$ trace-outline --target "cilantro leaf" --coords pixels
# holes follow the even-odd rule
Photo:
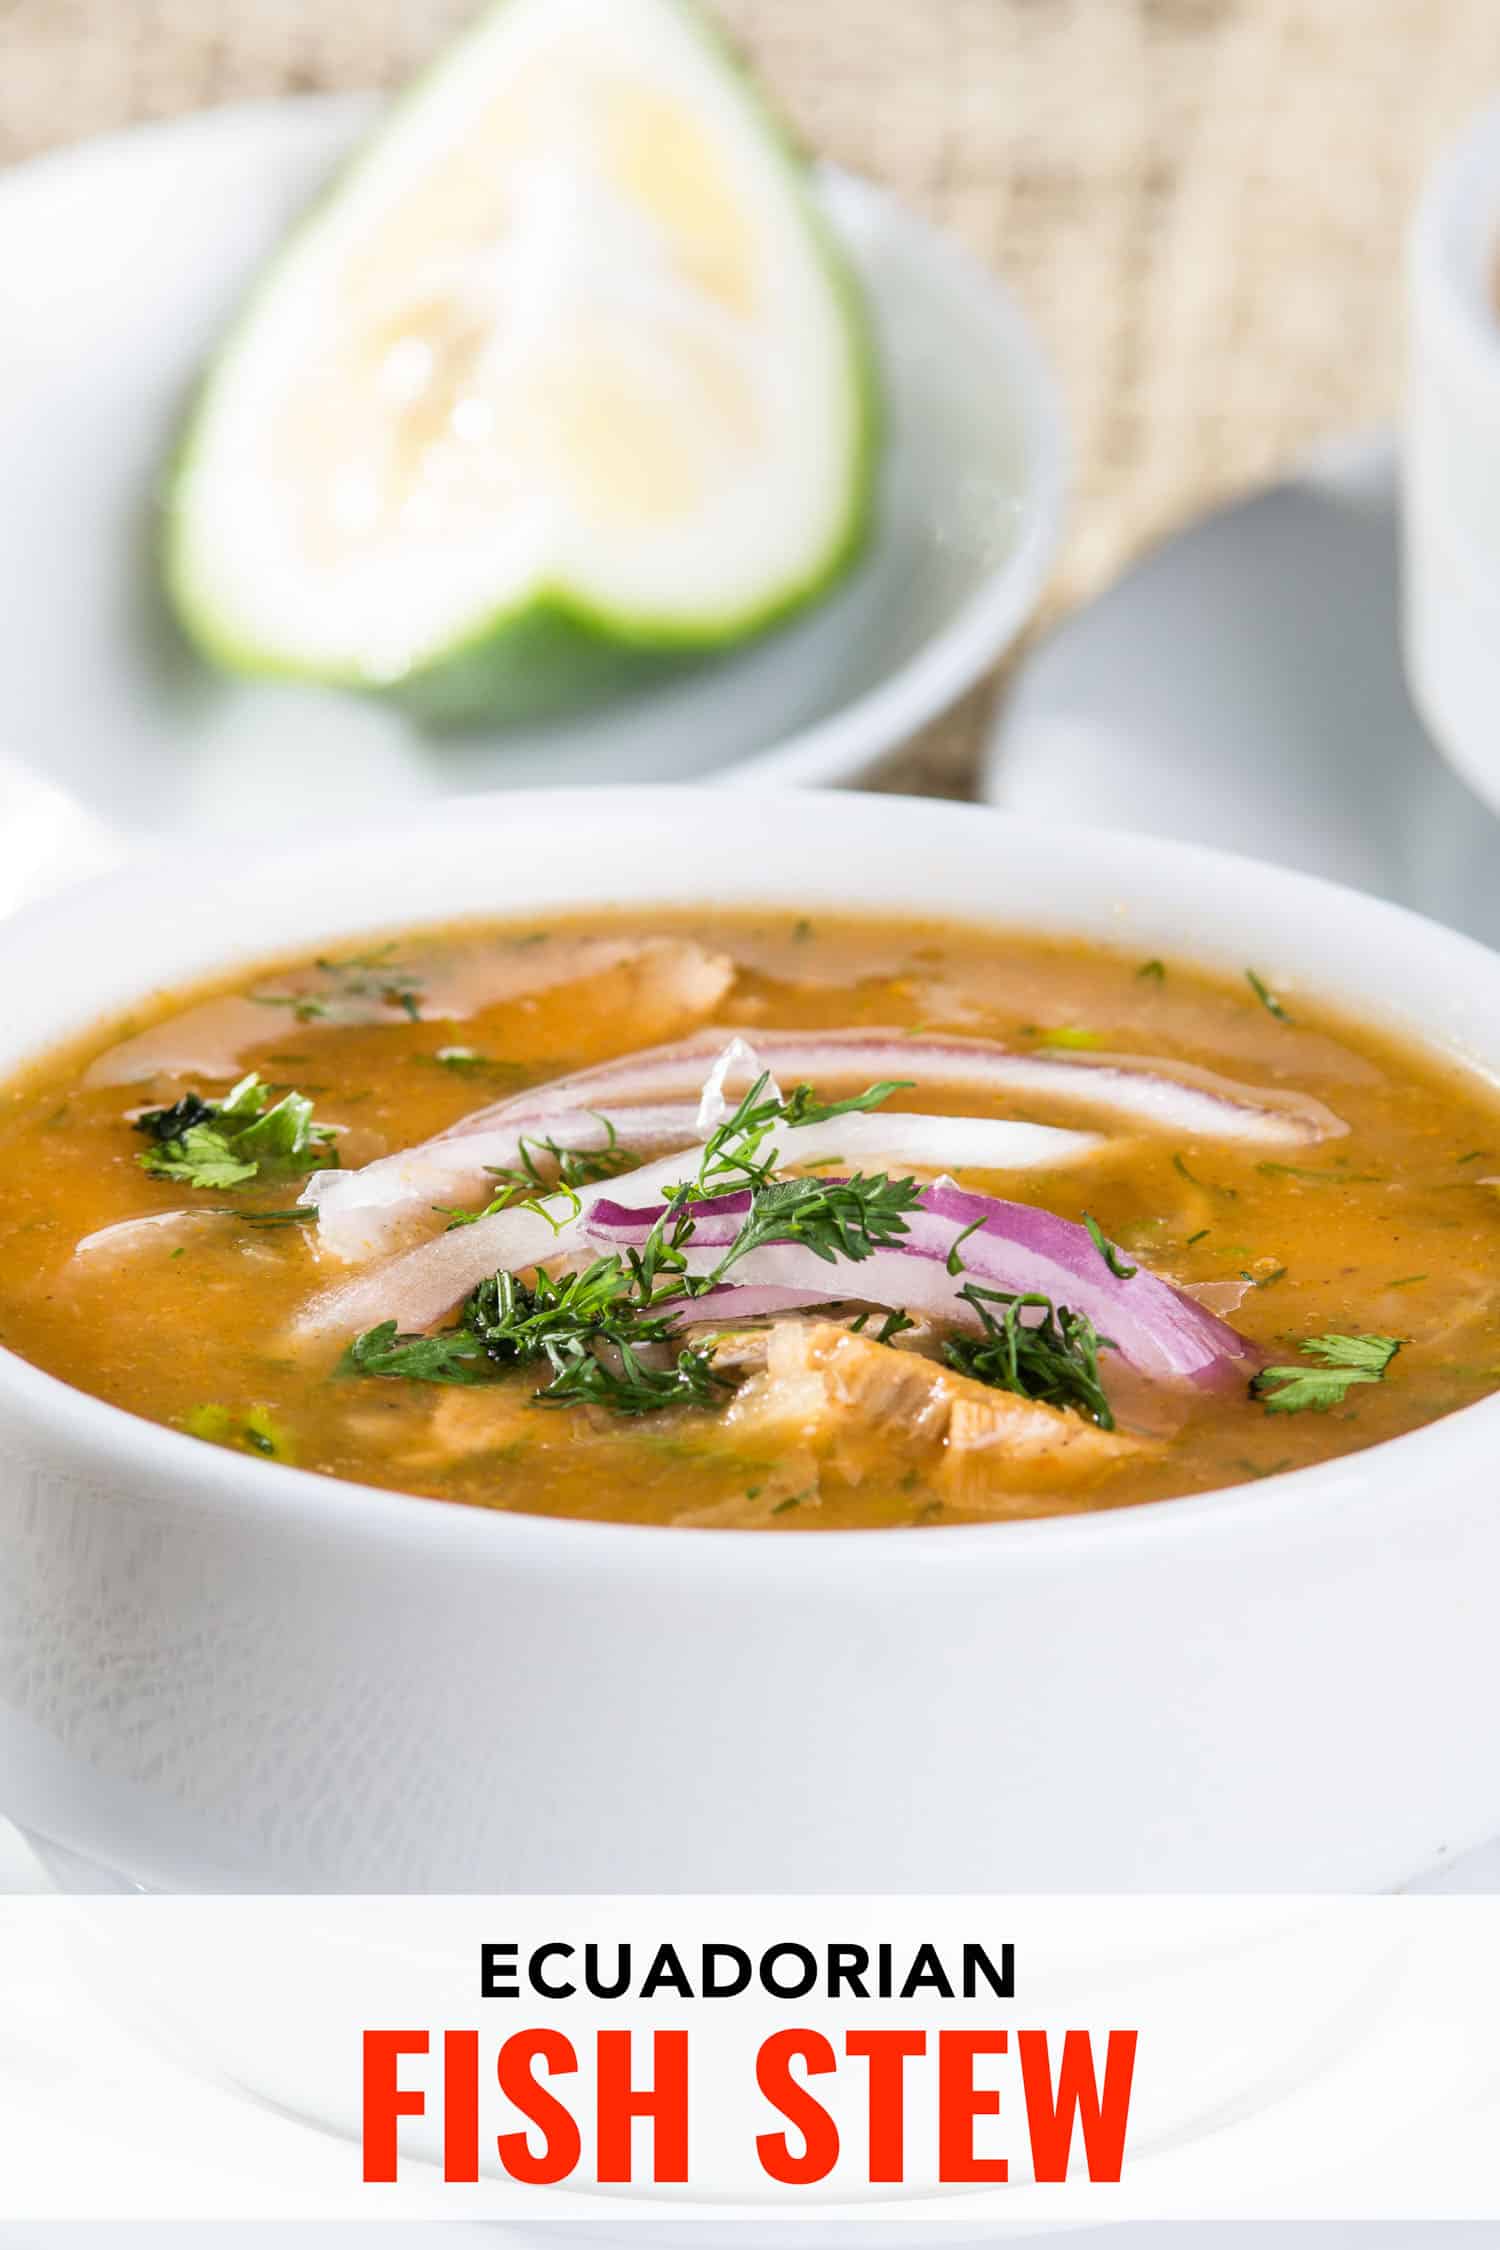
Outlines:
[[[757,1185],[753,1191],[750,1212],[711,1278],[717,1282],[738,1260],[767,1243],[796,1243],[830,1264],[842,1259],[858,1263],[908,1233],[904,1213],[916,1207],[920,1195],[915,1180],[856,1174],[847,1179],[796,1178]]]
[[[255,1453],[267,1458],[289,1461],[295,1458],[292,1444],[267,1407],[255,1405],[241,1412],[234,1412],[217,1403],[205,1403],[192,1409],[183,1417],[181,1426],[187,1433],[204,1441]]]
[[[1261,1400],[1267,1412],[1327,1411],[1343,1403],[1351,1386],[1381,1381],[1403,1340],[1374,1334],[1355,1336],[1332,1333],[1302,1342],[1298,1349],[1320,1364],[1313,1366],[1286,1365],[1263,1368],[1251,1381],[1251,1395]]]
[[[493,1379],[496,1369],[488,1360],[482,1340],[463,1325],[430,1336],[399,1334],[396,1320],[388,1320],[353,1338],[334,1371],[337,1376],[393,1377],[434,1383],[473,1384]]]
[[[153,1144],[137,1160],[153,1176],[181,1180],[196,1188],[233,1189],[258,1178],[287,1178],[338,1164],[332,1131],[315,1125],[311,1100],[293,1090],[274,1101],[256,1073],[250,1073],[217,1103],[191,1091],[169,1107],[144,1112],[134,1125]]]

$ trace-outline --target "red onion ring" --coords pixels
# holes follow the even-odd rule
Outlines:
[[[494,1185],[489,1169],[515,1166],[523,1140],[538,1144],[542,1132],[512,1123],[461,1136],[443,1136],[354,1171],[332,1170],[312,1175],[299,1200],[318,1209],[320,1247],[349,1262],[398,1248],[415,1226],[429,1227],[433,1207],[467,1201],[488,1201]],[[783,1129],[772,1136],[773,1145],[787,1164],[877,1160],[921,1169],[1044,1170],[1088,1158],[1102,1145],[1093,1136],[1050,1127],[972,1116],[943,1117],[882,1111],[845,1115],[818,1126]],[[589,1111],[568,1110],[547,1119],[548,1135],[562,1145],[591,1151],[609,1145],[611,1133],[634,1152],[677,1151],[676,1155],[621,1175],[618,1184],[648,1200],[663,1187],[693,1177],[705,1152],[698,1136],[705,1108],[671,1104],[617,1112],[610,1122]],[[557,1201],[557,1217],[565,1221],[571,1208],[565,1196]]]
[[[747,1055],[784,1085],[807,1082],[824,1091],[852,1081],[906,1080],[922,1089],[954,1089],[1097,1105],[1121,1117],[1200,1138],[1226,1138],[1289,1146],[1343,1136],[1349,1129],[1324,1103],[1297,1091],[1255,1087],[1177,1060],[1111,1053],[1060,1055],[1012,1052],[994,1041],[955,1035],[922,1035],[888,1028],[813,1032],[755,1031]],[[508,1097],[460,1121],[447,1132],[460,1135],[497,1124],[543,1120],[563,1102],[583,1107],[689,1098],[701,1085],[705,1064],[720,1055],[732,1033],[711,1028],[678,1042],[637,1052]],[[753,1081],[756,1069],[743,1069],[733,1081],[743,1092]]]
[[[968,1282],[1016,1295],[1040,1294],[1085,1316],[1114,1343],[1125,1361],[1147,1377],[1208,1385],[1239,1378],[1259,1359],[1253,1345],[1205,1308],[1143,1267],[1123,1279],[1112,1270],[1088,1230],[1040,1208],[976,1194],[945,1179],[922,1191],[903,1239],[863,1260],[830,1263],[799,1244],[775,1243],[750,1252],[733,1267],[737,1285],[802,1291],[823,1285],[823,1301],[850,1297],[904,1310],[918,1309],[949,1326],[979,1327],[978,1317],[961,1293]],[[711,1273],[742,1223],[751,1198],[742,1194],[688,1207],[695,1233],[682,1252],[689,1273]],[[600,1197],[581,1224],[582,1240],[598,1250],[626,1246],[643,1239],[660,1214]],[[957,1274],[947,1270],[953,1256],[962,1263]],[[711,1300],[692,1299],[695,1314]]]

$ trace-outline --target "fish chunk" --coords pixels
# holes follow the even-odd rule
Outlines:
[[[853,1332],[857,1323],[878,1329],[887,1316],[885,1308],[865,1309],[840,1316],[824,1312],[807,1316],[795,1315],[737,1328],[708,1325],[684,1327],[684,1342],[711,1355],[716,1371],[739,1381],[765,1370],[772,1338],[777,1329],[818,1325]],[[940,1353],[940,1332],[934,1323],[919,1315],[891,1339],[892,1348],[900,1352],[916,1352],[935,1359]]]
[[[847,1482],[918,1472],[936,1494],[959,1508],[981,1505],[1001,1494],[1029,1498],[1077,1490],[1144,1449],[1142,1439],[1103,1430],[1074,1414],[989,1388],[910,1350],[904,1352],[832,1322],[780,1321],[769,1330],[764,1368],[746,1381],[722,1418],[736,1439],[805,1448]]]

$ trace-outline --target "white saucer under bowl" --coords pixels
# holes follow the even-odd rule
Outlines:
[[[1376,436],[1324,449],[1292,477],[1187,529],[1130,569],[1112,589],[1056,629],[1021,673],[996,723],[983,776],[983,795],[1015,811],[1219,845],[1329,877],[1409,906],[1494,945],[1500,943],[1500,820],[1466,789],[1438,756],[1415,713],[1402,675],[1398,625],[1398,494],[1393,442]]]
[[[133,131],[37,161],[0,180],[0,269],[5,275],[5,344],[0,359],[0,574],[0,754],[27,765],[127,830],[276,821],[387,801],[477,787],[687,779],[722,770],[786,781],[850,781],[964,692],[1012,639],[1032,608],[1059,529],[1064,457],[1054,385],[1011,298],[961,252],[869,184],[828,170],[816,192],[865,284],[873,308],[887,399],[887,445],[878,534],[861,569],[829,602],[753,647],[571,721],[455,742],[424,739],[388,710],[345,696],[219,681],[189,656],[163,613],[152,556],[155,497],[172,435],[194,376],[253,272],[375,113],[364,96],[254,104]]]

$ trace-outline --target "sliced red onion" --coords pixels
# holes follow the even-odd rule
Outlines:
[[[1252,1086],[1176,1060],[1129,1054],[1019,1054],[979,1037],[916,1034],[888,1029],[801,1032],[757,1031],[745,1053],[783,1084],[808,1083],[825,1092],[851,1082],[910,1081],[922,1092],[947,1089],[1093,1105],[1138,1124],[1189,1136],[1291,1146],[1342,1136],[1349,1128],[1321,1102],[1296,1090]],[[709,1029],[682,1041],[634,1053],[504,1099],[457,1123],[449,1132],[465,1133],[497,1124],[543,1119],[562,1102],[589,1107],[687,1098],[699,1088],[707,1059],[722,1055],[726,1033]],[[741,1061],[728,1082],[743,1093],[757,1074]]]
[[[664,1191],[694,1177],[706,1151],[701,1145],[680,1150],[615,1179],[543,1198],[540,1212],[516,1207],[442,1234],[314,1302],[298,1325],[304,1330],[357,1329],[394,1317],[405,1330],[423,1329],[440,1319],[486,1276],[565,1254],[584,1239],[583,1220],[602,1197],[638,1208],[659,1208]],[[992,1170],[1047,1170],[1092,1156],[1101,1144],[1091,1135],[994,1119],[858,1112],[776,1133],[763,1153],[786,1167],[851,1162],[912,1165],[941,1171],[953,1165]],[[341,1240],[363,1249],[412,1204],[359,1208],[358,1191],[364,1172],[326,1176],[356,1191],[346,1204],[319,1180],[320,1238],[331,1212]],[[620,1137],[629,1135],[629,1113],[619,1114]],[[439,1146],[430,1142],[419,1153],[425,1158]]]
[[[732,1082],[742,1093],[766,1074],[758,1056],[742,1039],[734,1038],[724,1044],[696,1099],[634,1106],[608,1121],[596,1110],[574,1106],[551,1109],[531,1126],[512,1120],[466,1130],[448,1129],[426,1142],[354,1170],[331,1170],[313,1175],[299,1200],[318,1209],[320,1246],[349,1262],[393,1250],[413,1225],[428,1221],[435,1208],[490,1200],[492,1173],[517,1167],[525,1144],[547,1139],[569,1150],[592,1153],[617,1143],[641,1159],[666,1150],[687,1150],[701,1142],[731,1115],[738,1099],[725,1091]],[[768,1099],[782,1098],[773,1079],[765,1087]],[[952,1152],[939,1160],[951,1166],[966,1160]]]
[[[495,1185],[494,1173],[519,1166],[526,1143],[540,1156],[542,1135],[570,1150],[595,1153],[617,1142],[637,1158],[689,1147],[697,1138],[697,1105],[677,1103],[645,1106],[620,1114],[617,1126],[591,1110],[567,1109],[552,1113],[542,1126],[501,1125],[459,1136],[443,1135],[354,1170],[328,1170],[311,1175],[298,1200],[317,1209],[319,1246],[345,1262],[354,1262],[394,1250],[413,1229],[430,1233],[435,1209],[490,1201]]]
[[[1153,1379],[1186,1380],[1202,1386],[1240,1375],[1259,1357],[1251,1344],[1194,1300],[1140,1266],[1125,1280],[1113,1272],[1088,1230],[1042,1209],[977,1194],[944,1179],[921,1192],[917,1209],[906,1214],[907,1234],[900,1242],[861,1261],[830,1263],[799,1244],[769,1244],[747,1254],[732,1270],[739,1285],[802,1290],[824,1284],[825,1298],[855,1297],[901,1310],[920,1310],[949,1325],[978,1327],[978,1318],[961,1293],[968,1282],[1018,1295],[1040,1294],[1085,1316],[1114,1343],[1127,1363]],[[742,1195],[691,1207],[695,1233],[683,1253],[689,1273],[712,1273],[742,1222],[750,1200]],[[622,1247],[642,1238],[659,1215],[600,1197],[582,1225],[583,1241],[598,1248]],[[947,1271],[952,1256],[961,1270]]]
[[[663,1309],[678,1313],[685,1324],[727,1326],[830,1304],[827,1287],[802,1289],[780,1286],[749,1286],[726,1283],[697,1297],[663,1301]],[[854,1300],[860,1301],[862,1293],[855,1289]]]
[[[433,1207],[489,1197],[489,1169],[515,1165],[523,1140],[537,1141],[539,1132],[510,1125],[461,1136],[444,1136],[354,1171],[332,1170],[311,1176],[300,1199],[319,1210],[319,1245],[349,1263],[398,1248],[415,1223],[429,1224]],[[940,1117],[879,1111],[841,1116],[824,1124],[779,1131],[771,1142],[785,1164],[882,1161],[927,1169],[1044,1170],[1088,1158],[1101,1146],[1093,1135],[981,1117]],[[611,1122],[619,1143],[637,1153],[665,1147],[678,1154],[624,1175],[613,1185],[632,1199],[653,1200],[662,1186],[693,1177],[705,1151],[694,1138],[700,1111],[680,1104],[618,1111],[610,1122],[588,1111],[566,1111],[547,1120],[547,1135],[568,1148],[597,1149],[609,1145]],[[710,1114],[723,1097],[705,1097]]]

